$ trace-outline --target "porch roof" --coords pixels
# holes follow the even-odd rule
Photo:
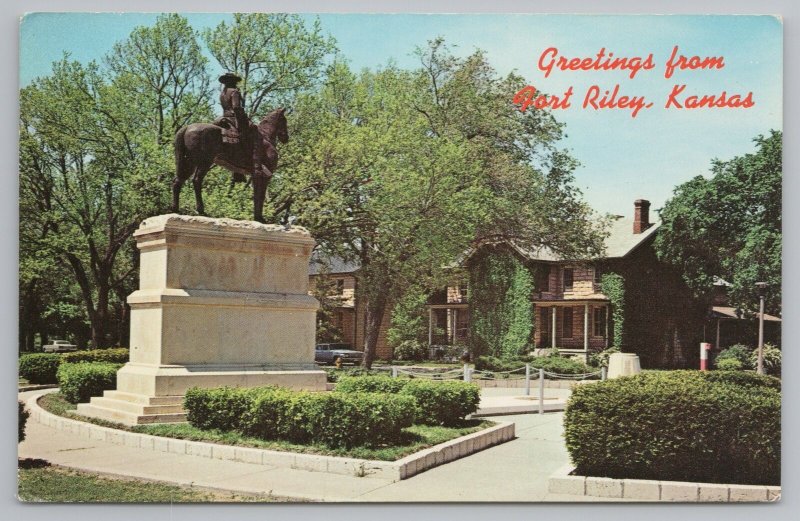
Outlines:
[[[757,314],[752,317],[741,316],[737,315],[735,307],[719,306],[713,306],[711,309],[711,318],[724,319],[747,320],[754,318],[757,318]],[[764,320],[768,322],[781,322],[781,318],[764,313]]]
[[[610,304],[609,298],[599,297],[590,297],[571,299],[536,300],[532,300],[535,305],[550,306],[562,306],[560,307],[574,306],[588,304],[595,304],[599,303]]]

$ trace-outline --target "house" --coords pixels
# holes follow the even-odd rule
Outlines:
[[[324,256],[316,252],[312,257],[309,267],[309,292],[314,295],[321,284],[325,284],[327,289],[326,296],[332,304],[331,326],[339,332],[342,342],[350,344],[354,349],[363,350],[365,337],[366,309],[364,302],[357,298],[357,273],[360,268],[359,262],[353,261],[346,261],[336,256]],[[386,332],[390,326],[391,310],[391,305],[387,310],[380,328],[376,350],[376,357],[382,359],[392,359],[392,350],[387,344]]]
[[[693,365],[702,335],[706,311],[693,300],[679,273],[657,259],[653,245],[660,223],[651,221],[648,201],[640,199],[634,202],[632,219],[618,216],[612,223],[605,242],[606,254],[603,258],[586,261],[563,260],[546,249],[533,250],[503,241],[483,241],[466,254],[462,267],[468,269],[470,257],[483,248],[493,248],[499,252],[517,256],[534,274],[534,288],[531,300],[533,308],[533,333],[529,345],[535,348],[558,348],[562,353],[584,357],[613,345],[621,345],[622,350],[639,353],[643,367],[680,367]],[[469,289],[464,278],[431,298],[429,309],[430,322],[429,337],[431,344],[450,344],[466,342],[470,327]],[[601,290],[603,274],[618,274],[623,282],[623,296],[617,304]],[[622,338],[614,340],[613,314],[615,306],[624,308],[624,324]]]

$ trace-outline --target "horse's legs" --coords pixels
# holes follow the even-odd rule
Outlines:
[[[199,165],[195,170],[193,178],[193,186],[195,194],[197,211],[199,215],[205,215],[204,205],[202,197],[202,186],[204,177],[210,169],[210,166],[203,165]]]
[[[265,222],[263,215],[263,207],[266,195],[267,185],[270,177],[256,168],[256,172],[252,176],[253,185],[254,219],[259,222]]]
[[[179,202],[180,192],[186,180],[176,175],[172,182],[172,212],[177,213],[179,212]]]

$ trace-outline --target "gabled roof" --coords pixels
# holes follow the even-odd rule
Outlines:
[[[360,269],[360,263],[357,261],[347,261],[338,256],[326,255],[316,252],[312,256],[309,264],[308,275],[317,275],[323,272],[331,274],[345,274],[352,273]]]

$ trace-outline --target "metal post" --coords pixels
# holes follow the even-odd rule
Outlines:
[[[468,364],[464,364],[463,366],[464,376],[464,381],[467,382],[471,382],[471,372]]]
[[[557,307],[553,305],[552,310],[552,328],[551,347],[555,349],[556,347],[556,342],[557,320]]]
[[[589,304],[587,303],[585,304],[584,323],[584,347],[585,357],[588,352],[589,346],[589,319],[590,315],[589,310]]]
[[[608,369],[606,366],[602,366],[604,367],[601,367],[601,380],[606,380],[607,378],[607,373]]]
[[[397,367],[393,366],[391,367],[392,371],[392,378],[397,378],[398,376],[398,371]]]
[[[539,374],[539,411],[538,409],[539,414],[544,414],[544,369],[540,367]]]
[[[528,396],[530,395],[530,364],[526,364],[525,367],[525,395]]]

